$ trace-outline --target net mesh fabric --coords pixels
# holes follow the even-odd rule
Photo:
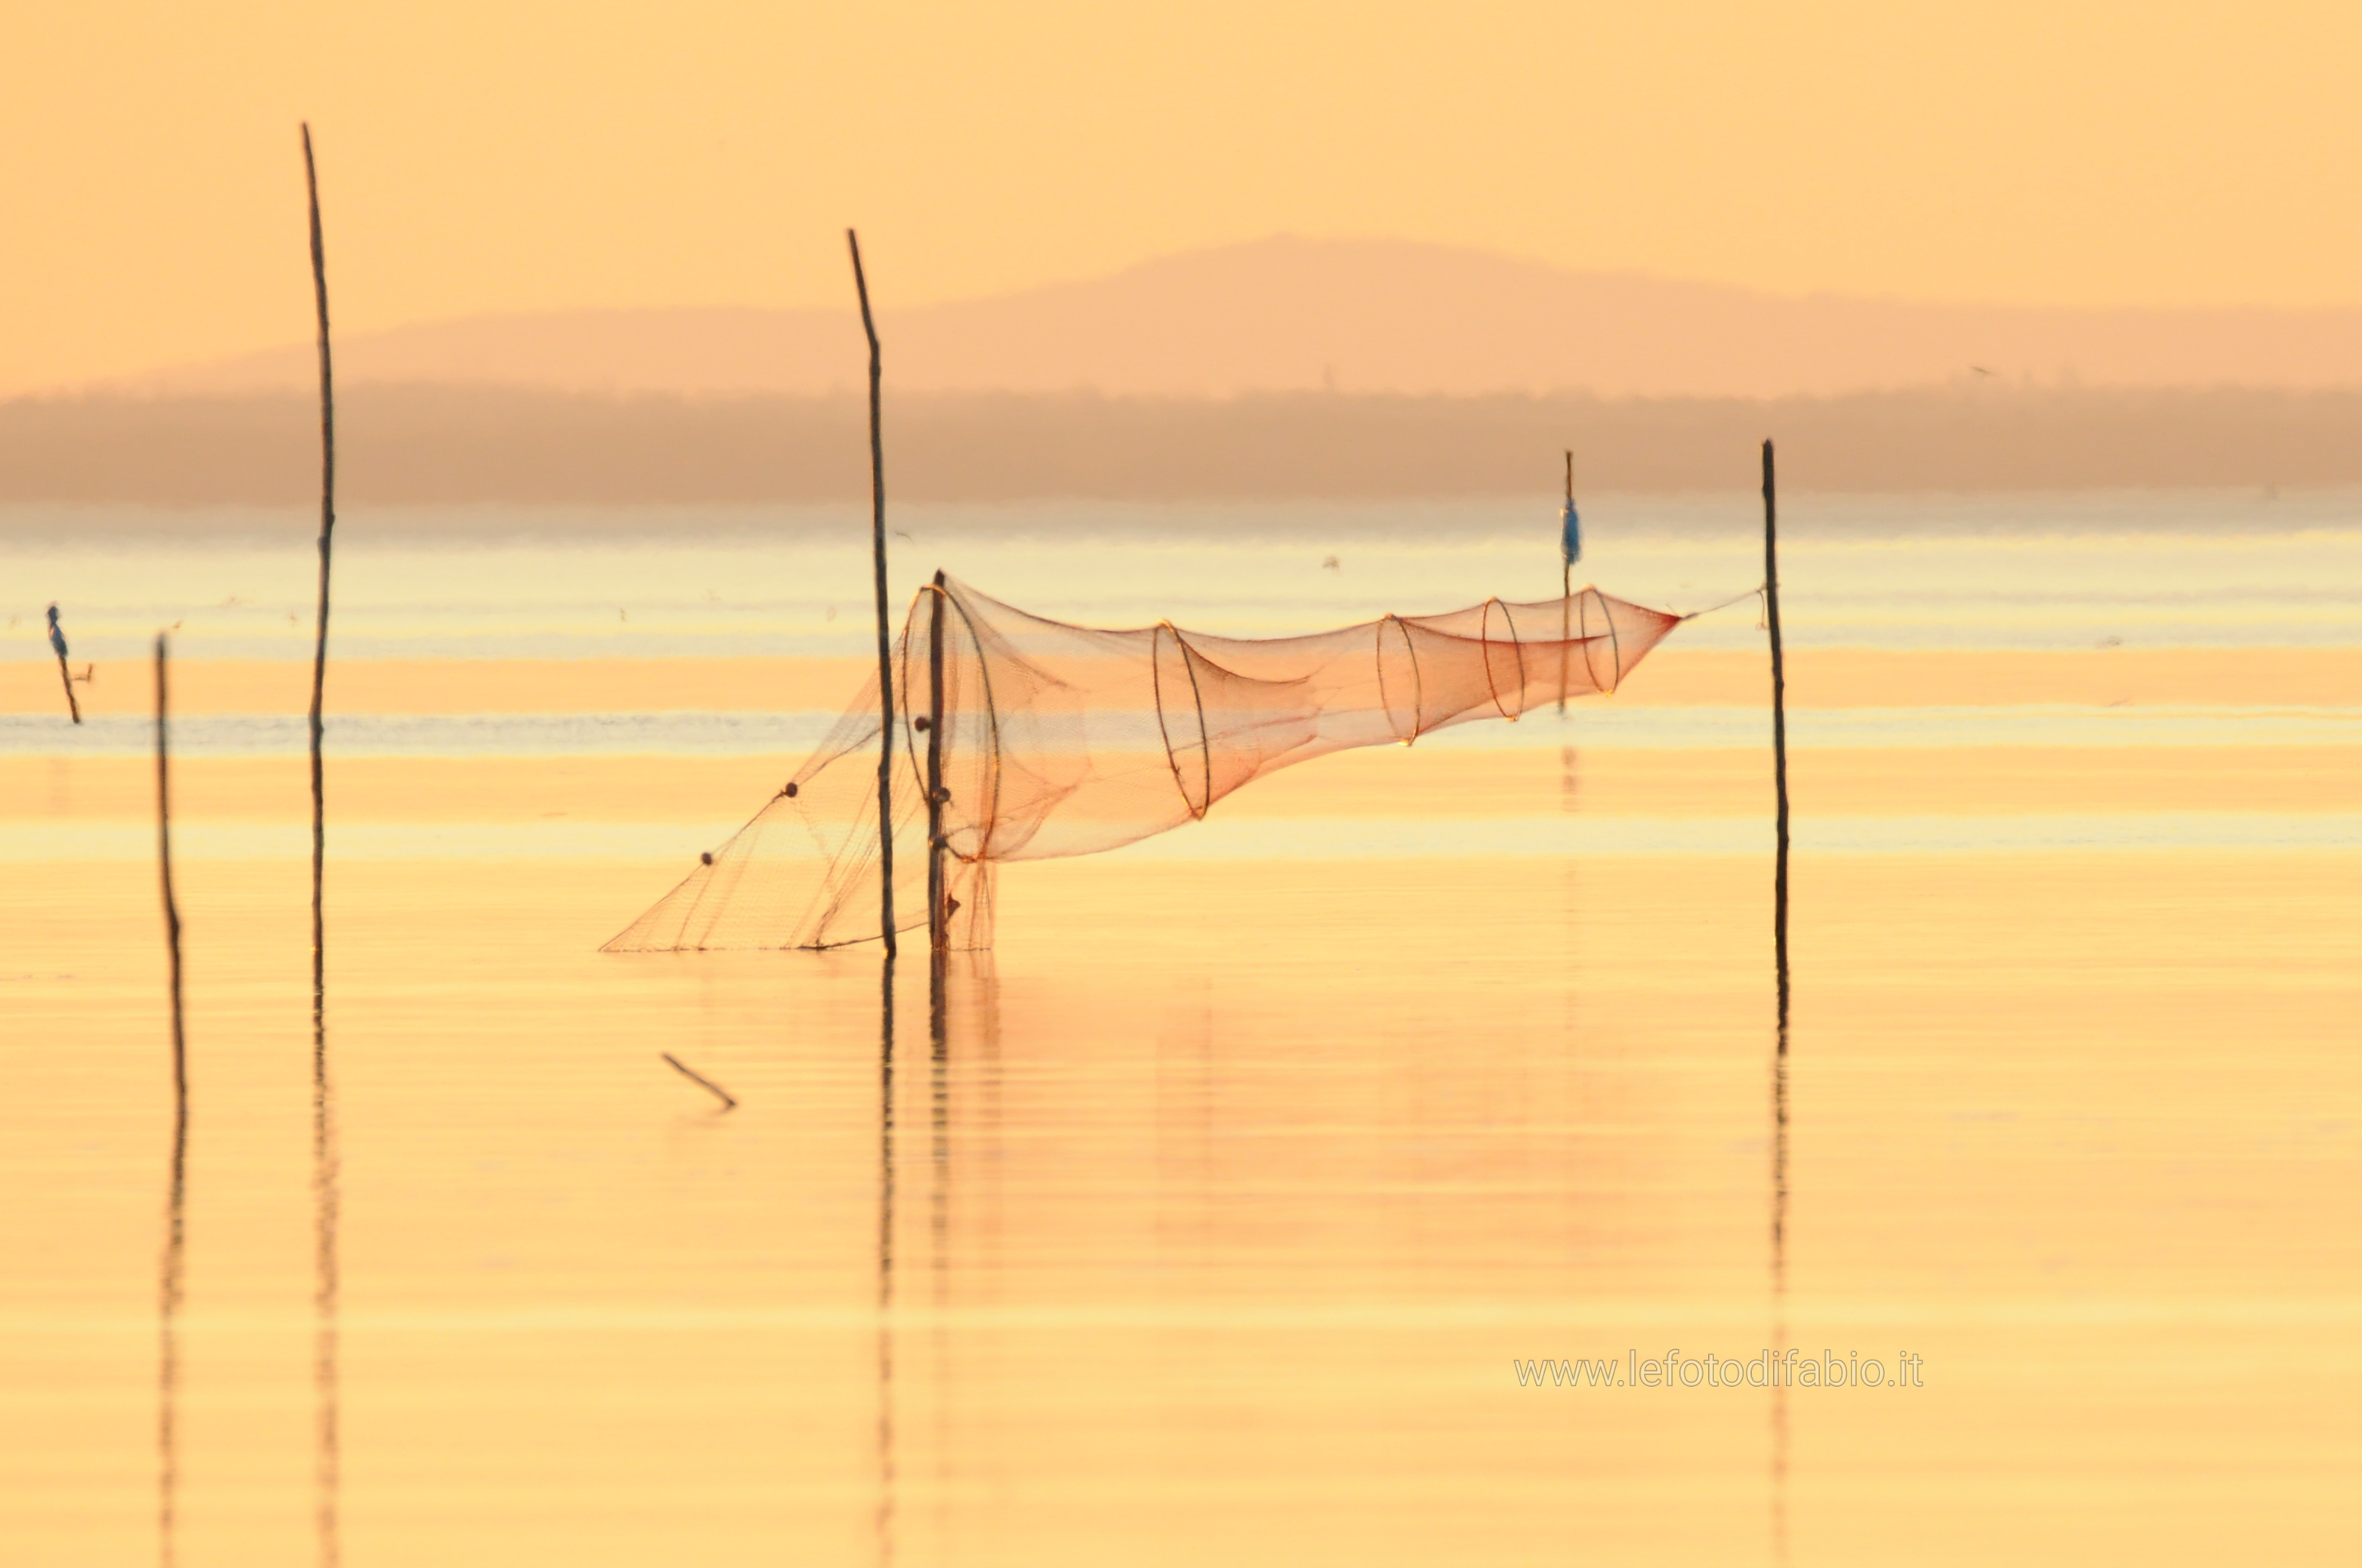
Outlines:
[[[998,864],[1108,851],[1202,818],[1222,798],[1265,773],[1349,747],[1403,742],[1461,723],[1518,715],[1570,698],[1611,691],[1681,619],[1587,589],[1565,598],[1520,604],[1497,601],[1435,616],[1392,616],[1313,635],[1252,640],[1185,632],[1168,624],[1126,631],[1089,628],[1031,614],[952,580],[920,592],[893,649],[895,713],[890,790],[898,928],[928,926],[929,778],[938,778],[949,944],[963,949],[991,945]],[[831,947],[881,936],[877,761],[882,713],[873,676],[818,747],[756,816],[605,947],[609,952]]]

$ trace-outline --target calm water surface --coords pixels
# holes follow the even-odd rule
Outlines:
[[[0,517],[0,1562],[222,1563],[2354,1562],[2362,1540],[2362,495],[1790,502],[1783,507],[1796,834],[1791,1052],[1776,1054],[1766,668],[1751,601],[1692,622],[1610,701],[1319,762],[1257,784],[1195,827],[1102,858],[1010,868],[996,952],[884,973],[875,953],[602,957],[594,950],[764,800],[853,690],[868,632],[863,520],[855,513],[352,513],[340,536],[330,709],[326,1013],[313,1031],[304,729],[314,558],[301,515],[16,510]],[[1070,619],[1263,635],[1556,590],[1547,500],[1530,505],[900,511],[898,593],[939,565],[1011,602]],[[1761,572],[1751,498],[1599,502],[1583,576],[1684,612],[1745,594]],[[180,905],[186,923],[191,1086],[178,1244],[145,642],[175,623]],[[1793,1350],[1902,1386],[1751,1387],[1743,1364]],[[1674,1386],[1562,1386],[1540,1359],[1672,1364]],[[69,726],[39,611],[61,602],[90,723]],[[740,1099],[730,1112],[659,1060],[669,1051]]]

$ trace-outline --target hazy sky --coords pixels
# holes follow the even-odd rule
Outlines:
[[[16,0],[0,63],[0,392],[68,382],[304,337],[310,318],[296,120],[310,116],[321,149],[337,314],[353,330],[470,312],[606,304],[842,303],[849,290],[840,230],[859,224],[879,293],[912,304],[1094,274],[1169,251],[1271,234],[1397,236],[1462,243],[1578,268],[1635,270],[1795,292],[1826,289],[1945,299],[2081,304],[2362,304],[2362,5],[2163,0],[1996,0],[1765,6],[1704,0],[1406,5],[1192,0],[1187,4],[644,4],[417,0],[381,6]]]

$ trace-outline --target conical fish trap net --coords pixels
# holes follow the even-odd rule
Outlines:
[[[894,648],[890,804],[897,928],[928,927],[930,838],[939,834],[946,856],[943,890],[952,946],[991,944],[995,867],[1001,862],[1083,855],[1116,848],[1199,819],[1227,795],[1272,770],[1348,748],[1400,742],[1470,720],[1513,719],[1537,707],[1613,690],[1682,618],[1587,590],[1560,600],[1485,603],[1433,617],[1396,615],[1311,635],[1268,639],[1214,636],[1171,626],[1100,630],[1032,615],[958,582],[941,579],[916,598]],[[874,676],[814,752],[753,820],[611,943],[607,952],[830,947],[881,936],[878,751],[883,716]]]

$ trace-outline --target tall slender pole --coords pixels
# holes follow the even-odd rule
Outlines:
[[[1790,991],[1788,945],[1788,873],[1790,841],[1790,809],[1785,767],[1784,712],[1784,682],[1776,555],[1776,494],[1773,443],[1767,438],[1762,444],[1762,491],[1764,505],[1765,597],[1771,654],[1776,805],[1775,949],[1779,999],[1780,1052],[1786,1054]]]
[[[889,644],[884,477],[881,425],[881,356],[855,231],[848,227],[847,236],[868,351],[869,429],[872,462],[874,573],[881,714],[881,729],[878,778],[879,851],[881,883],[881,932],[887,958],[897,955],[892,845],[892,766],[895,717]]]
[[[312,140],[307,122],[300,127],[306,180],[309,240],[315,303],[321,444],[321,493],[315,664],[308,722],[312,823],[312,934],[314,1025],[313,1088],[315,1263],[314,1373],[315,1399],[315,1530],[318,1562],[333,1568],[340,1557],[337,1498],[340,1487],[338,1279],[337,1232],[339,1206],[338,1175],[325,1026],[325,840],[324,705],[326,644],[330,616],[332,547],[335,515],[335,441],[331,340],[323,229]]]
[[[307,122],[301,127],[308,203],[310,248],[315,295],[322,466],[315,657],[308,720],[312,801],[312,932],[315,1009],[324,990],[324,777],[322,746],[326,657],[330,609],[331,557],[334,523],[335,455],[331,343],[323,232],[312,141]]]
[[[154,647],[155,734],[160,890],[167,944],[174,1116],[168,1179],[167,1237],[160,1272],[159,1527],[161,1562],[170,1568],[176,1552],[178,1335],[177,1318],[182,1297],[186,1155],[188,1131],[188,1085],[182,999],[181,925],[173,887],[170,823],[167,639],[159,634]]]
[[[932,949],[939,954],[948,947],[948,916],[945,900],[943,810],[945,801],[942,777],[944,708],[944,603],[946,578],[939,569],[933,579],[933,593],[930,596],[929,670],[930,691],[926,789],[928,798],[930,933]]]

